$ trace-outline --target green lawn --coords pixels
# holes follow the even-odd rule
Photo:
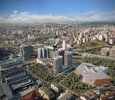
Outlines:
[[[104,46],[105,44],[105,42],[103,41],[95,40],[93,41],[89,41],[80,45],[76,45],[72,48],[76,48],[75,47],[79,49],[86,49],[88,47],[93,49],[94,48],[99,48]]]
[[[69,88],[70,87],[66,87],[64,83],[63,85],[63,82],[60,82],[61,86],[62,85],[76,94],[79,95],[88,90],[90,89],[78,89],[74,90]]]

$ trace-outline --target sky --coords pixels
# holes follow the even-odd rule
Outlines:
[[[0,23],[23,23],[28,22],[26,23],[37,22],[51,22],[76,21],[115,21],[115,0],[0,0]]]

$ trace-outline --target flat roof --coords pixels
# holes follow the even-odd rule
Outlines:
[[[22,65],[26,64],[24,63],[26,62],[21,62],[17,64],[13,64],[8,66],[2,67],[1,65],[1,69],[4,70],[16,67]]]
[[[13,90],[17,88],[22,86],[23,85],[27,84],[27,83],[31,82],[31,79],[29,78],[27,78],[22,81],[20,81],[16,83],[11,85],[11,86]]]
[[[41,89],[43,91],[44,91],[45,94],[49,96],[52,94],[53,94],[53,92],[45,86],[43,86],[38,89]]]
[[[52,58],[55,59],[64,58],[61,56],[57,56],[55,57]]]
[[[22,70],[18,71],[17,71],[9,74],[5,76],[5,77],[9,79],[14,77],[19,76],[23,74],[26,74],[26,72]]]
[[[67,90],[57,98],[60,100],[63,100],[71,98],[72,94],[73,95],[70,91]]]
[[[61,87],[58,83],[54,82],[51,84],[58,88]]]
[[[73,54],[71,52],[67,52],[64,54]]]

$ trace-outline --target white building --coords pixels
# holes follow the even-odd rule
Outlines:
[[[63,40],[62,43],[62,47],[65,51],[67,47],[66,43],[66,40]]]
[[[38,56],[39,60],[41,58],[50,58],[50,49],[46,48],[38,48]]]
[[[99,40],[102,41],[103,41],[104,38],[102,34],[99,35]]]

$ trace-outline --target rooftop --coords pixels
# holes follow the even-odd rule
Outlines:
[[[60,97],[59,95],[58,100],[69,100],[73,94],[67,90],[62,94],[60,94]]]
[[[45,86],[43,86],[38,89],[41,89],[43,91],[44,91],[45,94],[49,96],[53,94],[53,93],[50,89]]]
[[[52,58],[55,59],[64,58],[61,56],[57,56],[55,57]]]
[[[108,76],[104,71],[105,71],[109,68],[101,66],[96,66],[90,63],[83,63],[85,62],[81,63],[78,67],[78,68],[83,70],[84,72],[84,74],[88,75],[88,76],[93,78],[94,79],[99,79],[110,78],[112,78]]]
[[[15,77],[19,76],[23,74],[26,74],[26,72],[22,70],[18,71],[17,71],[9,74],[5,76],[5,77],[9,79]]]
[[[58,88],[61,87],[58,83],[54,82],[51,84]]]
[[[64,54],[73,54],[71,52],[67,52]]]
[[[33,81],[28,77],[23,78],[25,79],[19,81],[14,84],[11,85],[11,86],[13,90],[17,88],[25,85],[30,83],[31,82]]]
[[[102,72],[108,69],[107,67],[101,66],[96,66],[90,63],[86,63],[84,62],[82,63],[77,67],[82,69],[86,72],[84,73],[95,73]]]

